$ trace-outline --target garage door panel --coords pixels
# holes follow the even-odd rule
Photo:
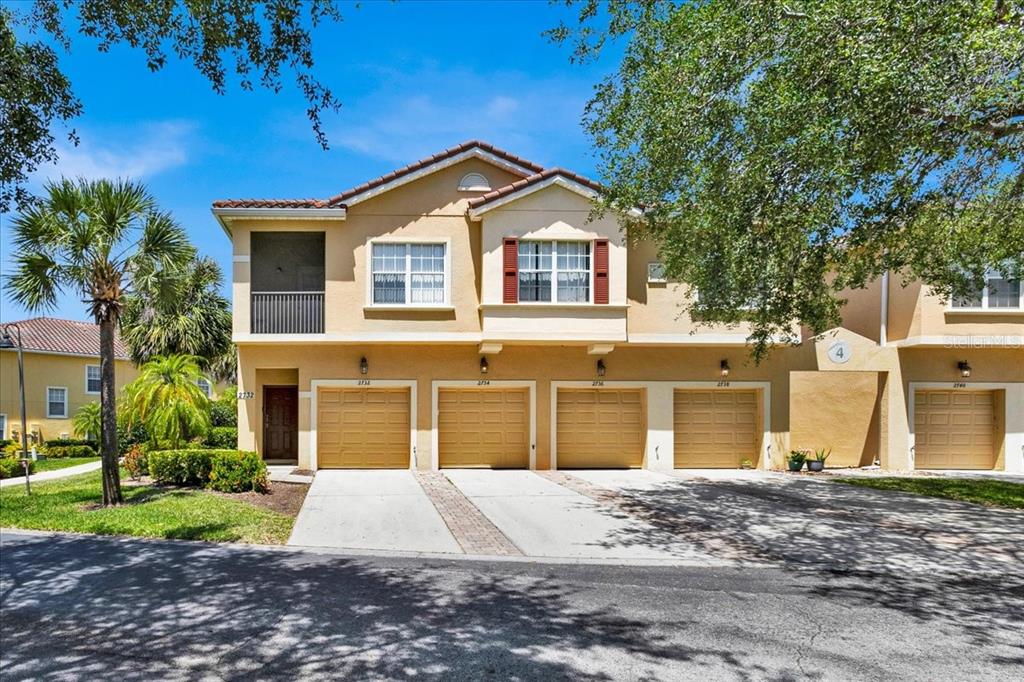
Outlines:
[[[674,465],[678,468],[738,468],[743,459],[756,460],[759,440],[756,427],[758,420],[758,400],[756,391],[738,390],[681,390],[674,391]]]
[[[915,393],[915,467],[922,469],[990,469],[994,467],[997,441],[995,413],[995,397],[993,391],[970,391],[920,390]]]
[[[319,388],[317,398],[317,463],[319,468],[408,468],[410,460],[410,389]]]
[[[524,388],[440,388],[438,392],[438,423],[439,465],[443,468],[463,467],[484,468],[525,468],[529,466],[529,389]]]
[[[634,468],[642,466],[646,435],[643,393],[642,389],[576,389],[558,388],[556,396],[556,443],[558,468]]]

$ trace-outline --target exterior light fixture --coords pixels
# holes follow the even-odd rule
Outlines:
[[[966,360],[958,361],[958,369],[962,378],[968,378],[971,376],[972,368]]]
[[[606,374],[606,366],[603,359],[598,359],[596,365],[596,370],[597,376],[602,377]]]
[[[489,365],[486,356],[481,356],[479,364],[481,374],[487,374],[489,369]]]
[[[368,362],[364,355],[360,360],[359,365],[360,373],[364,375],[368,373]]]
[[[722,359],[720,362],[720,371],[722,377],[728,377],[731,369],[729,363],[727,359]]]

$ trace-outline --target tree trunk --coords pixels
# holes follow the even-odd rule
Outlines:
[[[103,494],[103,504],[107,506],[120,504],[123,500],[119,476],[115,382],[115,352],[114,347],[115,321],[109,315],[100,320],[101,400],[101,447]]]

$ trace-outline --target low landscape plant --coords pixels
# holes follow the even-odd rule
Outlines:
[[[123,465],[132,480],[138,481],[145,475],[149,474],[148,461],[148,456],[145,450],[141,444],[135,444],[128,450],[123,459]]]
[[[152,451],[147,454],[149,473],[156,482],[167,484],[205,487],[223,492],[268,491],[269,485],[265,463],[257,453],[230,449],[191,449]]]
[[[215,426],[210,429],[204,440],[205,447],[220,449],[229,449],[237,447],[238,439],[237,427],[228,426]]]
[[[15,458],[5,457],[0,459],[0,479],[10,478],[24,475],[24,470],[21,459]],[[35,462],[28,460],[29,474],[34,473],[35,469]]]
[[[792,450],[786,458],[787,463],[791,471],[799,471],[803,466],[807,459],[807,453],[801,450]]]
[[[47,458],[83,458],[94,457],[98,454],[95,448],[91,445],[74,445],[52,446],[48,445],[45,450],[44,453]]]
[[[59,438],[46,440],[43,446],[43,451],[46,452],[49,448],[54,447],[79,446],[84,445],[96,449],[96,441],[88,439]]]
[[[210,420],[213,427],[237,427],[237,393],[235,387],[229,386],[218,399],[210,403]]]

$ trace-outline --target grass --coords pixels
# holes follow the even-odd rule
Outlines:
[[[78,457],[74,458],[62,458],[41,460],[36,462],[35,469],[35,473],[57,470],[73,466],[99,461],[99,457]]]
[[[123,487],[125,504],[111,508],[98,507],[101,497],[101,480],[99,471],[32,485],[32,494],[29,498],[21,486],[0,489],[0,527],[189,540],[226,541],[265,544],[282,544],[287,541],[293,522],[291,517],[207,491],[146,485]]]
[[[831,480],[844,484],[884,490],[891,490],[947,499],[970,502],[988,506],[1018,509],[1024,509],[1024,483],[980,478],[914,477],[886,477],[872,478],[836,477]]]

